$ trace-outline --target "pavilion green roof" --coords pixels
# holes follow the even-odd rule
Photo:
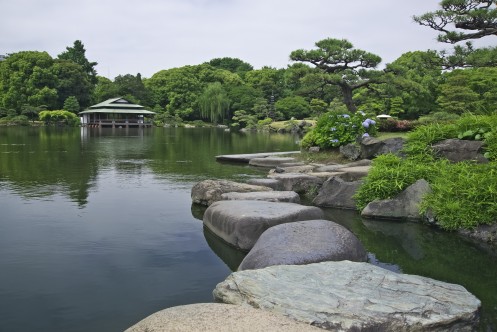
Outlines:
[[[145,107],[140,105],[130,103],[130,102],[123,98],[112,98],[98,104],[91,106],[86,110],[78,114],[101,113],[112,113],[143,114],[154,114],[156,113],[145,109]]]

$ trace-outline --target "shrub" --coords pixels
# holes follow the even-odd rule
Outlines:
[[[378,123],[378,129],[379,131],[388,132],[405,132],[413,130],[417,125],[417,122],[412,120],[399,120],[391,118],[384,120],[380,120]]]
[[[367,135],[372,135],[376,134],[376,122],[366,117],[364,113],[358,112],[353,114],[338,112],[328,112],[320,117],[317,121],[315,128],[305,135],[301,143],[302,147],[307,148],[311,146],[318,146],[322,148],[332,148],[347,144],[355,141],[362,136]]]
[[[424,198],[421,207],[423,211],[429,210],[433,211],[441,227],[448,230],[454,230],[460,228],[472,228],[480,224],[489,224],[497,221],[497,154],[497,115],[489,116],[481,116],[465,115],[453,123],[433,123],[419,127],[408,135],[407,141],[404,150],[408,158],[404,159],[391,155],[386,155],[377,157],[369,174],[355,196],[358,208],[362,209],[370,202],[376,199],[385,199],[392,198],[417,180],[423,178],[431,184],[433,192]],[[486,155],[491,162],[487,164],[474,164],[470,162],[452,163],[445,159],[437,159],[433,156],[430,146],[435,143],[444,139],[456,138],[461,134],[470,138],[475,138],[479,133],[486,146]]]
[[[460,117],[459,115],[442,111],[440,112],[435,112],[425,116],[420,117],[418,121],[421,124],[427,124],[435,122],[442,123],[448,123],[453,122],[459,119]]]

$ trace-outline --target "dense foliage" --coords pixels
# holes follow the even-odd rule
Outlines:
[[[338,147],[345,144],[354,142],[362,137],[376,134],[376,122],[366,116],[366,114],[362,112],[354,113],[348,113],[333,111],[320,116],[314,129],[306,134],[301,143],[304,148],[312,146],[318,146],[322,148],[329,148]]]
[[[469,112],[476,114],[493,114],[497,108],[497,47],[475,49],[469,41],[464,45],[455,45],[453,50],[440,52],[425,50],[407,52],[381,70],[376,69],[381,61],[381,56],[354,47],[350,40],[327,38],[315,42],[315,48],[309,50],[299,49],[290,53],[291,64],[284,68],[263,67],[258,69],[240,59],[227,57],[213,59],[205,63],[161,70],[145,79],[139,73],[119,75],[113,79],[98,76],[96,69],[97,62],[87,59],[84,44],[78,39],[55,58],[45,52],[25,51],[9,54],[0,63],[0,117],[2,124],[37,120],[38,113],[43,110],[69,109],[74,113],[110,98],[122,97],[156,112],[155,123],[160,126],[166,123],[177,125],[184,121],[201,121],[221,122],[239,127],[255,125],[262,121],[316,118],[330,111],[346,112],[350,115],[361,111],[371,115],[388,114],[400,121],[388,123],[397,130],[410,129],[413,122],[405,122],[440,113],[456,116]],[[414,17],[417,22],[441,32],[440,40],[451,43],[495,35],[497,12],[495,1],[442,0],[438,10]]]
[[[433,123],[419,127],[408,136],[408,142],[404,150],[407,156],[405,159],[390,154],[377,157],[374,162],[373,168],[355,197],[359,208],[364,208],[366,204],[376,199],[383,199],[392,198],[417,180],[422,178],[428,181],[434,191],[425,197],[422,205],[423,211],[430,211],[435,215],[439,225],[445,229],[471,228],[481,224],[491,224],[497,220],[497,147],[497,115],[483,116],[465,115],[453,123]],[[451,163],[444,159],[439,159],[434,156],[430,148],[432,144],[448,138],[473,139],[479,139],[485,142],[486,150],[485,156],[491,161],[487,164],[476,164],[469,162]]]

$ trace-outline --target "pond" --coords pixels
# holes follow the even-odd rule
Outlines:
[[[236,268],[243,256],[204,230],[201,220],[204,208],[191,205],[190,190],[194,183],[209,178],[225,178],[243,182],[252,177],[264,177],[267,171],[245,165],[217,163],[214,156],[224,154],[298,150],[297,137],[277,134],[241,134],[206,128],[99,129],[93,128],[0,128],[0,331],[121,331],[153,312],[176,305],[212,301],[212,289]],[[354,232],[363,242],[373,263],[395,271],[423,275],[450,282],[462,284],[483,301],[483,330],[497,329],[497,259],[495,254],[457,236],[416,224],[364,221],[355,212],[326,210],[326,217],[342,224]]]

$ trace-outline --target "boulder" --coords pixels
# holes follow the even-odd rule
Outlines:
[[[475,331],[478,325],[481,302],[462,286],[439,281],[419,276],[396,273],[368,263],[342,261],[338,262],[325,262],[306,265],[284,265],[272,266],[262,269],[241,271],[233,273],[224,281],[217,285],[213,293],[215,300],[219,302],[251,306],[273,312],[332,331]]]
[[[402,154],[401,150],[403,149],[405,141],[407,141],[403,138],[399,137],[394,137],[396,138],[391,138],[383,140],[383,144],[377,153],[377,155],[392,153],[396,155],[397,155],[401,156]]]
[[[372,163],[372,161],[368,159],[362,159],[357,161],[356,161],[345,164],[334,164],[321,166],[316,168],[314,172],[331,172],[340,171],[341,173],[341,168],[353,167],[362,166],[370,166]]]
[[[279,202],[283,202],[300,203],[300,196],[296,192],[290,191],[267,191],[265,192],[253,192],[241,193],[235,192],[225,193],[221,195],[221,200],[254,200],[258,201]]]
[[[277,180],[281,182],[283,190],[290,191],[294,191],[298,193],[303,193],[315,190],[316,188],[321,186],[325,179],[301,173],[288,173],[273,173],[268,175],[269,178]]]
[[[205,180],[198,183],[193,186],[191,192],[191,196],[193,203],[195,203],[210,206],[213,202],[221,200],[221,194],[229,192],[247,192],[268,191],[272,191],[272,189],[268,187],[258,186],[224,180]]]
[[[470,161],[475,161],[479,163],[485,163],[489,161],[482,155],[481,150],[484,142],[478,141],[465,140],[453,139],[448,139],[440,142],[432,146],[434,153],[439,157],[447,158],[449,160],[453,162]]]
[[[320,329],[271,312],[255,309],[251,307],[214,303],[199,303],[168,308],[155,313],[149,316],[126,330],[125,332],[168,332],[172,331],[179,332],[204,331],[204,332],[261,331],[273,331],[284,332],[289,331],[293,332],[320,331]]]
[[[274,167],[278,166],[282,164],[295,162],[298,161],[294,158],[290,157],[266,157],[264,158],[254,158],[249,161],[249,165],[255,166],[266,167]]]
[[[252,248],[262,233],[271,227],[280,224],[291,222],[316,219],[323,219],[323,211],[317,207],[305,206],[293,203],[238,200],[236,201],[219,201],[214,203],[205,211],[203,219],[204,224],[216,235],[228,243],[237,248],[247,251]]]
[[[283,187],[281,181],[274,179],[267,178],[264,178],[260,179],[248,179],[247,184],[255,185],[259,186],[263,186],[271,188],[274,190],[283,190]]]
[[[264,232],[239,266],[238,270],[258,269],[274,265],[299,265],[329,261],[338,261],[342,260],[359,261],[366,261],[367,254],[361,243],[356,236],[344,227],[338,224],[328,220],[309,220],[284,224],[272,227]]]
[[[313,171],[315,167],[311,165],[302,165],[288,166],[282,165],[278,167],[279,172],[278,170],[277,172],[280,173],[306,173],[311,172]]]
[[[356,144],[350,143],[339,147],[339,150],[342,155],[348,159],[354,161],[360,158],[361,154],[361,148]]]
[[[356,203],[353,196],[361,185],[362,181],[356,181],[348,182],[337,176],[335,176],[324,182],[318,194],[313,200],[313,204],[317,206],[338,208],[345,209],[356,209]]]
[[[392,199],[382,200],[376,200],[368,204],[361,213],[361,216],[369,218],[397,219],[419,221],[423,219],[420,213],[419,206],[422,200],[423,196],[431,192],[431,188],[428,182],[424,179],[420,179]]]
[[[265,153],[243,154],[221,155],[219,155],[215,157],[217,161],[237,162],[248,163],[251,159],[256,158],[264,158],[269,156],[286,155],[290,155],[299,154],[302,152],[298,151],[289,151],[287,152],[273,152]]]
[[[378,155],[381,150],[385,144],[384,142],[375,138],[371,137],[365,137],[360,141],[361,157],[364,159],[372,159],[377,155]]]
[[[340,175],[341,178],[347,181],[355,181],[367,176],[371,168],[371,166],[354,166],[350,167],[346,167],[339,169],[340,172],[345,174]]]

